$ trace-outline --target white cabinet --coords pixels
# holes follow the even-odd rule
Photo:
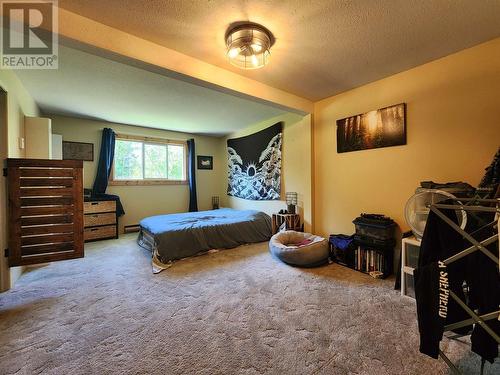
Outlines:
[[[56,134],[52,134],[52,148],[51,159],[56,160],[61,160],[63,159],[62,150],[62,135]]]
[[[402,240],[401,265],[401,295],[407,296],[415,298],[414,277],[414,269],[417,268],[421,241],[413,237],[409,237]]]

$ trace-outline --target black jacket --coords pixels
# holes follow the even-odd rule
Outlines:
[[[449,296],[449,290],[453,291],[460,298],[474,308],[478,310],[480,315],[497,310],[500,303],[500,278],[497,267],[488,257],[478,251],[450,264],[447,268],[441,261],[471,246],[462,236],[438,217],[435,213],[431,211],[428,218],[421,244],[418,267],[415,271],[415,289],[420,337],[420,351],[434,358],[438,358],[439,350],[439,342],[442,338],[444,325],[454,323],[471,317]],[[471,337],[473,351],[492,363],[498,355],[498,344],[480,327],[476,325]],[[482,240],[492,234],[491,228],[475,233],[474,237],[478,240]],[[440,210],[453,221],[458,222],[454,210]],[[486,323],[494,330],[500,333],[500,325],[497,319]],[[460,329],[455,332],[462,334],[468,333],[472,327],[468,326]],[[467,232],[474,231],[474,220],[470,219],[468,223]],[[494,243],[490,250],[498,255],[498,244]],[[466,299],[464,291],[464,284],[468,291]]]

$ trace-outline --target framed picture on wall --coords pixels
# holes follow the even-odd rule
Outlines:
[[[73,160],[94,161],[94,144],[92,143],[73,142],[67,141],[62,141],[62,148],[63,160]]]
[[[213,157],[211,156],[202,156],[198,155],[197,158],[197,168],[201,170],[212,170],[213,168]]]
[[[401,145],[406,145],[406,107],[405,102],[391,106],[338,120],[337,121],[337,152],[340,153]]]

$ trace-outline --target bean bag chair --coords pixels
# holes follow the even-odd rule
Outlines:
[[[324,238],[312,234],[293,231],[282,231],[271,237],[269,244],[270,252],[279,259],[285,263],[295,266],[312,267],[322,265],[328,261],[329,251],[328,240]]]

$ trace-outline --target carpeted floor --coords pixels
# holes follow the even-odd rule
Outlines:
[[[309,270],[289,267],[272,258],[267,249],[267,243],[240,247],[182,261],[158,275],[152,275],[149,255],[135,244],[135,235],[127,235],[118,240],[87,244],[85,259],[54,263],[26,272],[12,290],[0,295],[0,374],[317,374],[449,374],[442,360],[433,360],[419,354],[414,303],[392,290],[393,280],[383,281],[334,265]],[[446,339],[441,346],[465,373],[478,373],[479,361],[463,343]],[[487,373],[498,373],[499,366],[487,366]]]

